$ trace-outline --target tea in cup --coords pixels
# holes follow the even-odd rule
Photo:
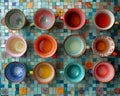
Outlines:
[[[8,80],[11,82],[16,83],[22,82],[24,79],[26,75],[26,69],[24,65],[22,63],[18,62],[13,62],[9,63],[5,68],[5,72],[4,70],[5,76],[7,79]]]
[[[102,10],[97,11],[94,16],[93,18],[93,22],[96,28],[100,30],[107,30],[111,28],[114,24],[115,20],[115,18],[112,12],[106,9],[102,9]]]
[[[84,67],[80,64],[76,62],[71,62],[73,63],[69,63],[68,66],[67,64],[64,71],[64,75],[67,80],[73,83],[77,83],[81,81],[81,79],[82,81],[85,75],[85,71]]]
[[[14,35],[9,38],[8,39],[6,43],[6,51],[10,56],[14,57],[18,57],[23,56],[27,49],[27,44],[23,37],[15,35]]]
[[[68,55],[72,57],[78,57],[83,54],[84,54],[84,53],[86,49],[86,44],[85,40],[82,35],[78,34],[72,34],[74,35],[67,36],[65,40],[64,41],[63,46],[66,53]]]
[[[47,58],[53,56],[55,53],[57,49],[57,43],[55,39],[51,36],[46,34],[43,34],[41,35],[35,40],[34,45],[34,49],[37,54],[38,55],[43,58]]]
[[[111,37],[107,36],[99,36],[101,37],[97,37],[92,43],[92,48],[94,53],[102,57],[106,57],[112,54],[115,48],[115,44]]]
[[[41,62],[37,64],[34,68],[33,72],[35,80],[36,80],[41,84],[48,84],[49,83],[54,79],[55,75],[55,70],[52,64],[48,62]]]
[[[115,74],[115,70],[111,63],[107,62],[99,62],[94,66],[93,70],[93,74],[96,79],[101,82],[108,82],[112,80]]]
[[[78,8],[72,8],[68,10],[65,14],[63,20],[64,18],[64,22],[68,29],[74,30],[78,30],[78,29],[82,28],[85,23],[85,16],[82,10]]]
[[[9,11],[8,11],[6,15],[5,16],[5,23],[8,28],[12,30],[19,30],[23,28],[25,26],[26,22],[26,18],[24,14],[21,10],[17,9],[13,9]]]
[[[32,25],[34,25],[38,28],[42,30],[48,30],[49,29],[54,25],[55,21],[55,17],[53,12],[51,11],[53,10],[42,8],[39,9],[39,11],[38,9],[34,15],[33,19],[34,23],[33,21],[34,24]]]

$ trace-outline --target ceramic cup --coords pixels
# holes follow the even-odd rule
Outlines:
[[[66,54],[72,57],[78,57],[83,54],[84,54],[84,53],[86,49],[86,43],[83,37],[84,36],[82,36],[79,34],[75,34],[67,36],[63,43],[64,51],[65,49]]]
[[[111,37],[107,36],[99,36],[101,37],[97,37],[92,43],[92,47],[93,53],[98,55],[102,57],[106,57],[112,54],[115,48],[115,44]]]
[[[77,30],[81,28],[82,28],[85,23],[85,16],[82,10],[78,8],[72,8],[68,10],[65,14],[63,20],[64,18],[64,22],[67,28],[73,30]]]
[[[106,9],[100,9],[102,10],[98,10],[95,14],[93,18],[93,22],[96,28],[100,30],[107,30],[111,28],[114,24],[115,20],[115,18],[112,12]]]
[[[4,70],[5,76],[9,81],[14,83],[18,83],[24,80],[24,79],[26,75],[26,69],[24,65],[22,63],[18,62],[13,62],[9,63],[5,68],[5,72]]]
[[[27,44],[23,37],[16,35],[14,35],[9,38],[8,39],[6,43],[6,51],[10,56],[14,57],[18,57],[23,56],[27,49]]]
[[[81,79],[82,81],[85,75],[85,71],[84,67],[80,64],[76,62],[71,62],[73,63],[69,63],[69,64],[65,66],[64,73],[65,78],[69,81],[73,83],[77,83],[81,81]]]
[[[53,39],[55,38],[51,36],[46,34],[43,34],[41,35],[35,40],[34,45],[34,49],[37,54],[41,57],[43,58],[47,58],[53,56],[55,53],[57,49],[57,43],[55,39]]]
[[[38,28],[42,30],[48,30],[49,29],[54,25],[55,21],[55,17],[53,12],[51,11],[53,10],[42,8],[38,10],[37,10],[35,14],[34,13],[33,21],[34,25]]]
[[[36,80],[41,84],[48,84],[49,83],[54,79],[55,75],[55,70],[52,64],[48,62],[41,62],[39,63],[34,67],[33,72],[35,80]]]
[[[101,82],[108,82],[112,80],[115,74],[115,71],[113,66],[111,66],[113,65],[108,62],[100,62],[96,64],[93,68],[93,74],[96,79]]]
[[[5,23],[8,28],[12,30],[19,30],[23,28],[25,26],[26,22],[26,18],[24,14],[21,10],[17,9],[13,9],[9,11],[8,11],[6,15],[5,16]]]

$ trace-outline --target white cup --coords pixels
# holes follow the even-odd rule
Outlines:
[[[110,29],[114,25],[114,22],[115,22],[115,18],[112,12],[106,9],[101,9],[101,10],[99,10],[95,14],[93,18],[93,22],[96,28],[97,28],[98,30],[107,30]],[[103,13],[109,16],[110,22],[107,27],[102,27],[100,26],[96,23],[96,17],[100,14]],[[103,20],[103,24],[105,21]],[[104,18],[105,19],[105,18]],[[102,19],[101,20],[102,20]],[[102,21],[101,22],[102,22]]]

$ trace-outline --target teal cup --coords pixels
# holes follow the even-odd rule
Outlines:
[[[26,22],[26,18],[24,14],[21,10],[17,9],[11,9],[10,12],[9,10],[5,16],[5,23],[8,28],[8,29],[15,30],[19,30],[23,28],[25,26]]]
[[[67,36],[63,43],[64,51],[65,49],[66,54],[72,57],[78,57],[84,54],[84,53],[86,49],[86,42],[82,35],[78,34],[74,34]]]
[[[68,66],[67,64],[64,71],[64,75],[66,79],[67,80],[73,83],[79,83],[82,79],[83,81],[83,79],[85,75],[85,70],[83,66],[77,62],[71,62],[73,63],[69,63]]]

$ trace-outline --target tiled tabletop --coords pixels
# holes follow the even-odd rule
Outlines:
[[[62,47],[64,38],[71,34],[80,33],[85,36],[86,41],[87,45],[91,46],[92,41],[98,36],[103,35],[107,35],[112,37],[115,42],[116,46],[116,50],[119,56],[120,45],[120,27],[119,25],[115,25],[109,30],[101,32],[98,31],[93,24],[92,18],[97,9],[105,8],[110,10],[114,13],[116,21],[120,21],[120,0],[0,0],[0,22],[1,20],[0,27],[0,80],[0,96],[120,96],[120,89],[117,90],[117,88],[120,88],[120,73],[119,75],[120,69],[120,59],[118,55],[117,57],[111,56],[107,58],[101,58],[98,56],[93,54],[91,49],[87,50],[86,53],[78,58],[72,58],[66,55]],[[45,31],[42,31],[35,27],[31,27],[27,26],[19,32],[15,34],[17,34],[23,36],[26,40],[28,44],[28,49],[26,53],[23,57],[19,58],[13,58],[6,54],[4,45],[5,45],[6,40],[13,34],[7,28],[5,25],[4,21],[4,17],[5,15],[8,11],[9,10],[13,8],[17,8],[23,11],[28,21],[31,22],[33,21],[33,16],[36,10],[40,8],[47,8],[52,9],[53,12],[62,16],[69,8],[74,8],[72,7],[80,8],[84,11],[87,21],[85,25],[82,29],[75,31],[68,30],[63,24],[63,21],[58,18],[56,18],[56,22],[53,28],[49,30]],[[52,58],[43,59],[36,55],[36,54],[33,49],[33,43],[36,38],[43,33],[46,33],[52,35],[57,41],[59,45],[59,47],[57,53],[57,58],[55,59],[51,57]],[[99,61],[108,61],[112,63],[112,64],[115,68],[116,72],[115,76],[113,80],[107,83],[101,83],[95,80],[96,79],[92,76],[92,72],[91,68],[86,68],[86,63],[91,62],[94,66],[94,64]],[[56,69],[56,75],[54,80],[49,84],[43,85],[45,84],[39,84],[34,80],[32,75],[29,74],[32,70],[35,65],[42,61],[47,61],[52,63]],[[25,80],[22,82],[18,84],[11,83],[5,78],[4,73],[4,69],[6,65],[13,61],[19,61],[25,64],[28,70],[28,72]],[[64,78],[64,74],[60,74],[61,69],[62,70],[64,71],[64,66],[71,62],[76,61],[82,64],[85,68],[86,72],[84,80],[83,79],[80,83],[74,84],[69,82]],[[59,24],[63,25],[60,29]],[[118,92],[115,93],[116,89]]]

